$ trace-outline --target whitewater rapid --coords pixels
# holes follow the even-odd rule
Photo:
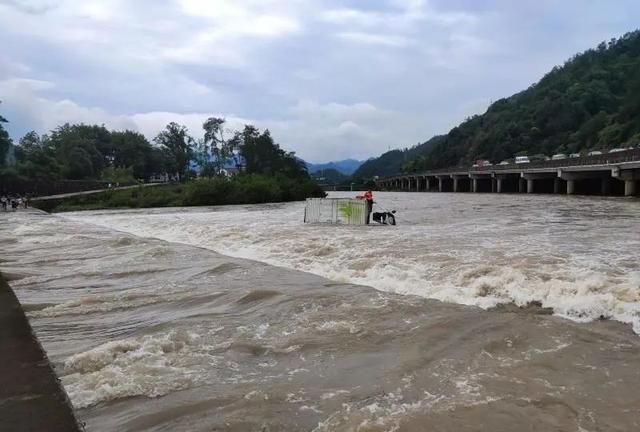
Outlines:
[[[306,225],[302,222],[304,203],[208,208],[89,212],[66,214],[65,218],[117,230],[139,236],[202,247],[227,255],[311,273],[339,282],[367,285],[386,292],[413,295],[454,303],[490,308],[503,303],[524,305],[535,300],[562,317],[581,322],[611,318],[632,325],[636,333],[640,333],[640,203],[633,199],[506,195],[379,193],[375,196],[379,208],[398,210],[398,226],[370,226],[362,227]]]
[[[399,226],[339,227],[302,224],[303,203],[208,208],[123,210],[51,215],[36,211],[0,212],[0,270],[12,286],[77,412],[89,431],[332,431],[423,431],[426,423],[436,430],[511,432],[515,430],[620,431],[639,430],[640,341],[629,323],[638,328],[638,201],[626,199],[508,196],[461,194],[376,194],[379,204],[398,211]],[[513,307],[536,299],[555,312],[538,307]]]

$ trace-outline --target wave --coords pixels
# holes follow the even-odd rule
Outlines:
[[[406,295],[413,295],[489,309],[501,304],[513,303],[521,307],[536,301],[560,316],[580,322],[606,318],[631,324],[636,333],[640,333],[640,274],[635,261],[640,242],[624,233],[634,231],[634,212],[628,212],[632,219],[620,221],[627,227],[601,224],[598,219],[586,215],[581,220],[586,227],[577,234],[573,228],[580,218],[563,207],[556,212],[551,208],[540,214],[539,202],[533,201],[517,209],[501,208],[502,225],[492,212],[471,222],[465,212],[451,210],[450,220],[432,221],[447,208],[424,208],[430,216],[419,215],[417,221],[393,228],[369,229],[364,227],[310,226],[299,223],[300,203],[256,216],[255,212],[236,208],[217,212],[123,215],[75,216],[80,220],[138,235],[207,248],[226,255],[312,273],[340,283],[352,283],[370,286],[382,291]],[[473,212],[490,212],[492,207],[482,206]],[[548,217],[553,223],[541,223],[541,217]],[[555,205],[580,205],[558,201]],[[404,203],[410,210],[415,203]],[[600,205],[614,205],[607,201]]]
[[[137,308],[165,302],[173,302],[182,300],[193,297],[195,293],[175,292],[168,291],[161,294],[153,294],[146,292],[133,292],[130,290],[118,295],[101,295],[95,294],[57,304],[48,304],[43,307],[33,307],[27,308],[27,313],[29,317],[34,318],[54,317],[78,315],[84,315]]]
[[[61,379],[75,408],[85,408],[101,402],[127,397],[139,396],[156,397],[196,385],[205,371],[199,370],[196,362],[189,362],[190,354],[197,350],[199,339],[197,334],[184,331],[172,331],[165,334],[120,340],[109,342],[87,351],[71,356],[64,362]]]

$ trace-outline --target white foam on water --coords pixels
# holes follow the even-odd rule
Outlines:
[[[84,315],[96,313],[102,313],[119,310],[131,309],[166,302],[171,302],[192,297],[194,293],[176,292],[172,292],[168,291],[163,295],[153,294],[143,291],[128,290],[127,292],[116,295],[105,295],[95,294],[50,306],[43,309],[29,312],[28,316],[34,318],[67,316],[72,315]]]
[[[321,395],[321,400],[325,400],[332,399],[342,394],[349,394],[350,392],[346,390],[338,390],[330,392],[326,392]]]
[[[428,207],[418,200],[443,199],[439,194],[387,194],[388,199],[397,201],[396,208],[404,206],[399,227],[356,227],[303,225],[300,219],[303,206],[297,203],[257,212],[260,207],[227,207],[213,213],[201,210],[178,212],[74,214],[67,217],[143,236],[204,247],[230,256],[255,260],[278,266],[309,272],[339,282],[367,285],[386,292],[427,297],[443,301],[489,308],[505,302],[522,306],[536,300],[559,315],[572,320],[585,322],[605,317],[631,324],[636,332],[640,334],[640,271],[637,264],[640,243],[640,214],[630,201],[589,201],[590,208],[586,209],[581,201],[562,198],[536,197],[517,198],[519,206],[511,210],[507,207],[515,198],[483,195],[448,196],[439,206]],[[602,215],[610,211],[621,219],[602,222]],[[497,212],[481,200],[500,200]]]
[[[85,408],[101,402],[132,396],[159,397],[173,391],[191,387],[197,384],[205,374],[196,361],[191,361],[192,356],[198,353],[199,338],[197,334],[184,331],[172,331],[164,334],[119,340],[106,343],[90,350],[69,357],[64,363],[61,379],[75,408]]]
[[[348,321],[340,320],[331,320],[323,322],[316,326],[317,329],[321,331],[332,332],[337,332],[346,331],[352,334],[358,333],[360,330],[356,323]]]

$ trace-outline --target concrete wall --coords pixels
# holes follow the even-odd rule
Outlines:
[[[34,334],[18,300],[0,273],[0,430],[13,431],[24,431],[71,432],[81,431],[67,396],[42,348]]]

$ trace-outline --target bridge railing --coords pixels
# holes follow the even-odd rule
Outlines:
[[[115,182],[91,180],[71,180],[49,181],[33,181],[29,180],[11,179],[13,180],[3,181],[0,185],[0,193],[20,194],[21,195],[28,194],[34,197],[42,196],[81,192],[100,189],[106,189]],[[121,186],[127,186],[137,184],[132,182],[124,182],[119,184]]]
[[[478,167],[452,167],[426,171],[401,174],[386,177],[379,180],[389,180],[406,177],[425,176],[433,176],[445,173],[458,172],[485,172],[502,171],[518,169],[529,169],[558,168],[578,166],[615,164],[619,163],[640,161],[640,148],[604,154],[555,160],[541,161],[536,161],[524,164],[493,165]]]

